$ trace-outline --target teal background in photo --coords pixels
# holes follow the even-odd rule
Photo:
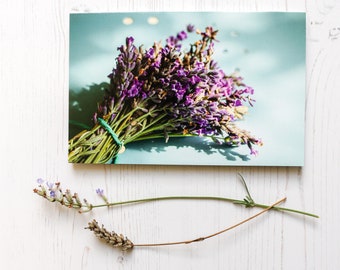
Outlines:
[[[182,30],[190,23],[203,30],[207,25],[219,30],[215,47],[214,58],[227,75],[237,70],[247,84],[256,89],[253,97],[257,100],[244,119],[236,123],[256,136],[262,138],[264,146],[256,147],[259,151],[259,156],[249,156],[249,149],[245,146],[234,148],[226,148],[203,138],[191,138],[171,139],[166,145],[163,140],[146,141],[127,144],[125,152],[117,158],[116,163],[127,164],[176,164],[199,165],[225,165],[302,166],[304,158],[304,122],[305,100],[305,13],[281,13],[277,12],[257,13],[207,13],[132,13],[70,14],[70,67],[69,71],[70,85],[70,122],[74,121],[81,122],[86,125],[91,125],[91,116],[95,110],[97,102],[101,100],[101,89],[106,85],[101,83],[108,82],[107,76],[115,65],[115,58],[118,54],[116,48],[125,43],[126,36],[134,36],[136,46],[143,44],[146,49],[156,41],[164,41],[168,36],[173,35]],[[197,39],[197,34],[191,33],[184,48],[188,48],[189,42]],[[80,131],[70,124],[70,137]],[[157,24],[148,23],[151,17],[159,19]],[[131,24],[127,25],[122,23],[130,17]]]

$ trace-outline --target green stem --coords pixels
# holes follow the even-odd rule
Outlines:
[[[122,121],[126,121],[126,119],[129,119],[137,109],[138,108],[135,108],[129,111],[130,112],[125,112],[126,108],[123,113],[121,110],[115,117],[115,118],[112,123],[108,123],[110,124],[112,129],[116,131],[116,126],[117,128],[122,125],[121,124]],[[120,116],[121,115],[123,116]]]
[[[130,136],[129,138],[125,139],[125,144],[130,143],[128,142],[136,141],[138,137],[139,138],[147,134],[157,130],[163,130],[167,125],[167,123],[159,125],[154,126],[157,123],[165,117],[166,117],[166,115],[162,115],[158,117],[153,121],[153,122],[147,125],[146,125],[144,129],[138,132],[134,135]]]
[[[168,134],[168,137],[171,138],[177,138],[194,137],[202,137],[211,139],[212,138],[216,136],[203,135],[193,134]],[[148,140],[151,139],[159,139],[164,138],[164,134],[153,134],[151,135],[138,138],[137,137],[134,141]],[[221,139],[224,139],[220,137],[218,137]]]
[[[111,207],[121,205],[150,202],[154,201],[169,200],[213,200],[229,202],[239,205],[242,205],[246,207],[255,207],[265,209],[271,206],[268,205],[260,204],[254,202],[250,203],[245,200],[239,200],[228,198],[223,197],[205,196],[167,196],[163,197],[156,197],[141,199],[132,200],[117,202],[102,204],[97,205],[93,205],[92,208],[107,207]],[[319,216],[314,214],[298,210],[287,208],[275,206],[271,209],[284,212],[290,212],[308,216],[316,218],[319,218]]]

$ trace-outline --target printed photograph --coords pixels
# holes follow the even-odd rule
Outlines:
[[[247,166],[303,166],[304,160],[306,25],[305,13],[280,12],[229,13],[223,12],[136,12],[132,13],[84,13],[70,14],[69,59],[69,122],[68,159],[69,163],[116,164]]]

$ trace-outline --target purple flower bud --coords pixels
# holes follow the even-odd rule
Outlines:
[[[193,98],[187,95],[185,98],[184,106],[185,104],[185,106],[189,106],[193,104],[194,104],[194,100],[192,99]]]
[[[56,196],[56,192],[53,190],[51,190],[49,194],[49,195],[51,198],[55,198]]]
[[[170,36],[167,40],[166,38],[167,45],[170,47],[174,47],[176,45],[177,41],[177,40],[174,36]]]
[[[243,105],[242,104],[242,103],[238,98],[234,103],[234,105],[235,107]]]
[[[38,184],[43,184],[44,182],[45,181],[41,178],[38,178],[37,181]]]
[[[52,190],[54,186],[54,183],[48,182],[46,182],[46,187],[47,185],[48,189]]]
[[[101,198],[104,194],[104,190],[99,188],[97,190],[96,188],[96,192]]]
[[[163,48],[162,47],[161,52],[162,56],[165,56],[169,54],[170,53],[170,49],[167,47]]]
[[[177,39],[181,41],[187,38],[187,33],[185,31],[181,31],[181,32],[177,34]]]
[[[126,40],[126,45],[128,48],[131,47],[132,43],[134,42],[134,38],[132,37],[127,37]]]
[[[127,95],[127,97],[134,97],[138,95],[142,88],[143,84],[143,82],[141,82],[136,78],[135,78],[132,83],[131,87],[126,91]]]
[[[252,95],[254,94],[254,89],[251,87],[247,86],[244,90],[245,93],[248,93]]]
[[[148,58],[153,58],[154,56],[154,49],[151,47],[150,49],[146,51],[145,56]]]
[[[191,84],[196,84],[200,82],[201,80],[202,79],[198,76],[196,75],[192,75],[194,76],[190,77],[190,80]]]
[[[191,24],[188,24],[187,27],[187,31],[190,33],[194,31],[195,30],[195,26]]]

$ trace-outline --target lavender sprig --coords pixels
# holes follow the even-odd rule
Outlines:
[[[121,234],[119,235],[113,231],[109,232],[102,224],[101,228],[96,220],[91,221],[85,229],[89,229],[89,230],[94,232],[95,236],[103,240],[111,246],[120,248],[124,251],[131,249],[134,247],[140,247],[171,246],[176,245],[189,244],[197,242],[201,242],[207,239],[217,236],[233,229],[261,215],[267,212],[274,207],[279,204],[285,201],[287,198],[282,198],[273,204],[269,206],[261,211],[237,223],[222,230],[206,236],[201,237],[188,240],[174,242],[152,243],[139,243],[135,244],[130,241],[127,237],[125,237]]]
[[[196,31],[200,37],[197,41],[190,45],[190,50],[182,51],[182,43],[194,29],[193,25],[188,25],[187,32],[181,31],[175,36],[171,36],[166,40],[166,44],[156,43],[150,48],[145,50],[141,47],[136,48],[133,37],[126,38],[126,44],[119,47],[119,54],[116,60],[116,65],[109,76],[110,80],[109,88],[105,92],[105,96],[93,118],[95,126],[90,130],[84,130],[69,141],[69,161],[84,163],[106,163],[125,149],[116,144],[117,140],[125,145],[133,141],[162,137],[166,140],[174,136],[205,136],[210,138],[215,142],[229,146],[248,145],[251,154],[256,155],[257,151],[252,145],[262,145],[262,141],[248,132],[237,127],[235,123],[238,119],[242,119],[247,110],[247,105],[252,106],[254,101],[251,97],[255,91],[250,87],[244,84],[242,78],[234,75],[226,75],[213,59],[214,45],[218,31],[208,26],[204,32]],[[105,128],[102,123],[97,119],[105,119]]]
[[[64,193],[60,186],[60,182],[53,183],[43,180],[40,177],[37,181],[39,186],[33,190],[37,195],[41,196],[51,202],[56,202],[69,208],[77,209],[79,213],[87,212],[96,208],[109,207],[132,204],[143,203],[155,201],[172,200],[211,200],[227,202],[243,206],[247,208],[251,208],[255,207],[265,209],[269,207],[269,205],[256,203],[250,194],[245,181],[240,174],[240,178],[246,190],[246,196],[243,200],[224,197],[208,196],[173,196],[155,197],[131,200],[115,202],[110,202],[107,198],[103,189],[98,188],[96,191],[97,195],[104,201],[104,204],[91,204],[86,199],[80,200],[77,192],[71,195],[71,191],[67,189]],[[294,213],[308,216],[316,218],[320,217],[314,214],[294,209],[275,206],[271,208],[278,211]]]

